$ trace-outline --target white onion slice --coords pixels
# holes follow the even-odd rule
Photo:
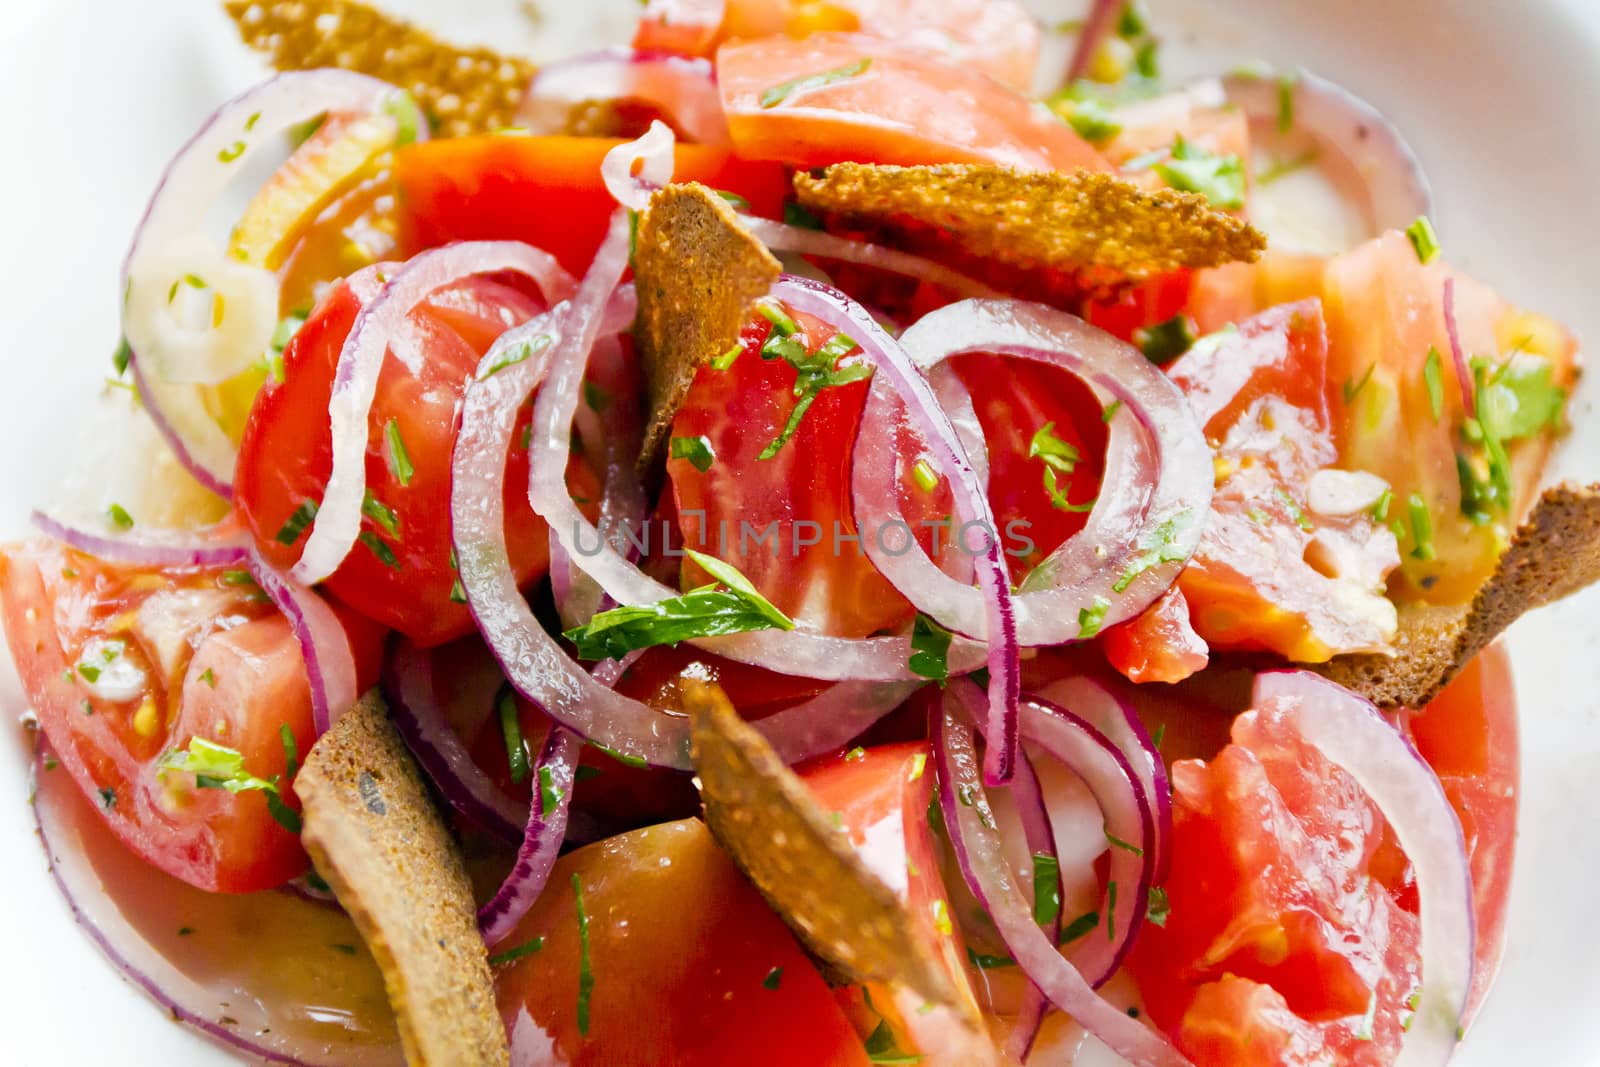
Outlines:
[[[358,314],[341,351],[331,393],[332,469],[302,554],[292,571],[295,579],[309,586],[325,580],[337,569],[356,542],[360,530],[362,501],[366,490],[365,463],[370,434],[369,417],[381,368],[391,340],[402,331],[411,312],[438,289],[471,275],[512,272],[533,280],[548,301],[564,298],[571,290],[571,278],[548,253],[516,241],[461,242],[421,253],[408,262]]]
[[[1419,1000],[1396,1062],[1403,1067],[1447,1064],[1460,1040],[1474,972],[1475,928],[1470,871],[1461,826],[1434,772],[1407,740],[1372,704],[1334,682],[1309,672],[1284,670],[1259,674],[1253,690],[1256,713],[1281,717],[1324,756],[1350,774],[1380,809],[1415,871],[1421,922],[1421,980]]]

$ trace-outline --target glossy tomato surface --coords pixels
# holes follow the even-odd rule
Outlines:
[[[246,892],[274,887],[307,868],[298,837],[273,818],[262,793],[197,788],[194,775],[159,768],[161,757],[199,737],[241,753],[245,772],[265,780],[285,774],[289,754],[279,731],[286,726],[301,757],[314,741],[309,684],[299,646],[287,623],[243,571],[209,568],[162,570],[113,566],[52,542],[36,542],[0,552],[0,594],[9,646],[40,724],[60,762],[120,841],[158,869],[199,888],[216,892]],[[363,687],[375,680],[382,631],[346,610],[343,614]],[[283,783],[282,795],[290,808],[298,808],[291,785]]]
[[[460,400],[482,354],[503,331],[527,319],[543,306],[538,298],[490,279],[472,278],[445,287],[413,312],[384,360],[369,418],[365,474],[368,491],[360,539],[326,586],[365,615],[403,633],[422,646],[435,645],[467,632],[473,625],[452,564],[449,503],[452,459]],[[365,299],[372,299],[375,277],[335,282],[285,351],[282,380],[266,383],[251,410],[235,471],[235,506],[265,556],[284,566],[298,559],[309,531],[308,513],[319,503],[332,466],[328,405],[340,352]],[[548,562],[548,527],[531,512],[526,495],[528,457],[521,429],[530,418],[526,409],[520,416],[505,480],[506,533],[512,566],[521,583],[543,574]],[[585,469],[574,463],[577,480]]]
[[[497,1002],[511,1040],[513,1062],[534,1067],[558,1064],[629,1067],[642,1063],[704,1067],[760,1063],[790,1067],[855,1067],[869,1063],[861,1041],[794,937],[697,820],[690,819],[637,830],[569,853],[557,862],[544,893],[498,950],[539,943],[540,948],[496,969]]]

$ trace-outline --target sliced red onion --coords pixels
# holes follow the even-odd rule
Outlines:
[[[142,528],[126,533],[98,532],[79,527],[40,511],[33,511],[32,523],[42,532],[75,548],[105,561],[157,567],[220,567],[241,564],[249,554],[248,543],[235,526],[187,531]]]
[[[146,374],[169,383],[216,384],[248,368],[267,347],[277,323],[278,281],[272,271],[231,258],[204,235],[206,220],[235,179],[264,148],[279,145],[283,132],[321,114],[390,114],[397,135],[426,136],[415,105],[401,90],[379,80],[349,71],[329,69],[281,74],[241,94],[215,111],[169,164],[149,202],[123,266],[123,332],[132,350],[144,361]],[[191,324],[184,321],[185,296],[205,305]],[[202,289],[225,300],[216,317]]]
[[[1038,695],[1048,702],[1066,709],[1087,722],[1114,744],[1133,768],[1151,805],[1155,821],[1155,836],[1153,847],[1155,884],[1161,885],[1169,873],[1171,860],[1172,816],[1171,789],[1164,760],[1131,702],[1101,683],[1086,676],[1058,680],[1041,688]]]
[[[956,860],[975,896],[991,917],[1012,956],[1028,977],[1052,1002],[1120,1056],[1139,1067],[1190,1067],[1188,1062],[1165,1037],[1098,996],[1078,968],[1061,955],[1057,947],[1035,923],[1022,889],[1006,864],[1004,848],[983,783],[972,727],[963,718],[977,711],[981,698],[969,680],[952,681],[942,709],[931,718],[932,745],[937,758],[941,809]],[[1064,725],[1068,721],[1042,712],[1029,716],[1031,722],[1055,721],[1061,729],[1049,728],[1045,743],[1062,742],[1063,751],[1079,757],[1090,748],[1066,748],[1066,736],[1089,737],[1087,732]],[[1110,757],[1116,753],[1108,741],[1097,749]],[[1136,788],[1137,778],[1125,776],[1128,791]]]
[[[1470,415],[1475,414],[1475,379],[1460,339],[1459,327],[1455,312],[1455,277],[1447,276],[1443,283],[1443,313],[1449,344],[1451,359],[1462,396],[1464,411]]]
[[[975,352],[1005,355],[1061,367],[1122,404],[1111,421],[1101,492],[1082,531],[1060,546],[1023,580],[1015,600],[1017,640],[1024,646],[1051,646],[1078,639],[1084,623],[1093,618],[1104,628],[1135,616],[1168,589],[1198,544],[1210,506],[1214,480],[1211,453],[1196,419],[1178,388],[1135,348],[1063,312],[1020,301],[962,301],[926,315],[902,335],[901,344],[923,370],[932,373],[949,357]],[[919,547],[895,557],[869,538],[862,545],[877,569],[923,611],[957,633],[978,631],[988,607],[987,599],[968,584],[949,576]],[[898,463],[892,436],[862,434],[857,443],[853,475],[853,505],[859,527],[875,530],[906,521],[899,506]],[[863,426],[893,418],[898,400],[892,393],[875,388],[869,395]],[[974,423],[968,400],[956,423]]]
[[[1024,842],[1030,855],[1057,859],[1058,855],[1047,809],[1038,778],[1027,755],[1023,752],[1016,765],[1016,773],[1008,789],[1022,826]],[[1030,982],[1008,1038],[1007,1052],[1019,1063],[1025,1064],[1049,1006],[1049,1000],[1038,987]],[[1049,921],[1039,924],[1042,932],[1054,943],[1059,943],[1061,931],[1059,907]],[[1057,893],[1062,894],[1064,890],[1057,867]]]
[[[1439,781],[1427,763],[1371,703],[1335,683],[1309,672],[1284,670],[1262,673],[1254,683],[1255,712],[1280,717],[1328,759],[1349,773],[1368,794],[1389,823],[1414,870],[1419,897],[1421,929],[1421,980],[1419,998],[1396,1064],[1447,1064],[1460,1040],[1474,971],[1475,930],[1470,871],[1461,827]]]
[[[130,352],[128,366],[141,403],[178,461],[201,485],[225,499],[232,499],[231,483],[236,457],[236,448],[211,416],[198,392],[191,386],[169,384],[145,373],[137,353]]]
[[[650,104],[690,140],[705,144],[727,144],[729,137],[713,66],[708,59],[614,47],[563,59],[542,67],[534,76],[516,114],[516,122],[536,134],[566,133],[572,108],[589,102],[635,100]]]
[[[1337,84],[1302,70],[1280,73],[1253,70],[1229,75],[1222,80],[1228,100],[1245,110],[1254,131],[1267,135],[1278,131],[1282,113],[1281,87],[1290,86],[1293,129],[1310,135],[1319,150],[1343,159],[1364,184],[1372,232],[1403,228],[1420,216],[1433,214],[1432,190],[1417,157],[1395,126],[1370,104]]]
[[[534,791],[525,833],[512,870],[495,894],[478,912],[479,929],[487,945],[493,947],[515,928],[543,890],[564,838],[576,768],[583,742],[577,735],[559,726],[553,726],[549,732],[544,745],[532,768]]]
[[[1116,21],[1125,5],[1125,0],[1092,0],[1092,5],[1083,20],[1065,79],[1068,84],[1086,76],[1095,55],[1112,31]]]
[[[601,174],[608,191],[620,206],[633,211],[642,211],[647,207],[650,196],[671,181],[675,162],[673,151],[675,140],[671,129],[657,120],[646,133],[636,140],[608,152],[602,163]]]
[[[463,743],[445,719],[434,684],[432,656],[404,639],[396,643],[386,661],[383,682],[392,720],[421,767],[453,809],[464,818],[508,844],[523,840],[523,829],[529,818],[524,806],[500,790],[476,764]]]
[[[960,439],[923,374],[902,347],[865,310],[838,291],[808,279],[785,277],[772,289],[775,296],[793,309],[821,319],[853,337],[875,371],[857,442],[856,471],[860,469],[861,440],[872,441],[874,453],[893,452],[897,435],[890,429],[899,423],[881,414],[892,404],[908,414],[928,445],[934,467],[949,481],[954,493],[955,512],[962,524],[958,537],[966,551],[973,554],[979,587],[961,586],[979,597],[983,609],[953,628],[970,637],[987,637],[990,697],[989,728],[995,741],[986,751],[985,776],[992,785],[1010,782],[1017,753],[1017,703],[1020,687],[1016,623],[1009,573],[1002,553],[1000,533],[984,488],[977,480]],[[879,536],[862,538],[869,557],[882,569],[876,557],[892,558]],[[930,611],[921,588],[896,586],[919,610]],[[973,549],[965,533],[976,525],[985,539],[981,549]],[[887,524],[868,524],[859,527],[868,531],[887,529]]]
[[[298,581],[311,586],[324,580],[337,569],[358,539],[365,490],[365,463],[370,433],[369,416],[380,371],[391,339],[401,332],[411,312],[438,289],[471,275],[507,272],[519,274],[533,281],[549,301],[563,298],[571,291],[572,279],[548,253],[516,241],[460,242],[422,253],[408,262],[358,314],[341,350],[331,394],[332,467],[322,500],[301,557],[291,572]]]
[[[377,1067],[397,1062],[401,1053],[379,974],[370,960],[327,951],[329,944],[358,944],[359,934],[342,911],[291,893],[213,894],[189,886],[143,861],[113,836],[63,766],[50,771],[49,752],[40,737],[32,808],[50,871],[77,924],[125,978],[145,992],[172,1017],[256,1061]],[[320,1014],[306,1010],[306,991],[315,987]],[[364,972],[369,988],[353,986],[347,977]],[[278,935],[287,932],[304,942],[289,948]],[[180,926],[193,926],[192,937],[177,936]],[[300,949],[312,955],[292,957]]]
[[[258,584],[288,620],[300,645],[309,680],[314,726],[319,737],[356,702],[358,679],[348,636],[333,609],[313,590],[298,583],[268,562],[252,549],[248,556],[247,565]]]
[[[741,213],[740,220],[751,233],[771,250],[814,256],[866,266],[933,284],[963,297],[1001,298],[1002,294],[978,281],[926,258],[866,242],[852,240],[826,232],[808,229]]]

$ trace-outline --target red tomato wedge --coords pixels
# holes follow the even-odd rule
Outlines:
[[[600,168],[607,151],[624,142],[607,138],[502,136],[493,135],[430,141],[409,146],[395,154],[394,175],[403,245],[413,251],[459,240],[518,239],[553,254],[575,277],[585,273],[617,206],[603,184]],[[743,197],[758,216],[780,217],[789,185],[782,166],[737,159],[725,148],[680,143],[675,150],[674,180],[698,182]]]
[[[1031,101],[975,69],[929,55],[928,50],[856,34],[820,33],[798,40],[783,36],[726,44],[717,53],[717,72],[734,148],[745,158],[777,160],[804,167],[848,161],[909,165],[957,162],[996,163],[1032,170],[1109,170],[1107,161],[1065,123]]]
[[[499,951],[525,946],[526,954],[496,969],[497,1000],[518,1064],[630,1067],[642,1063],[704,1067],[769,1064],[779,1067],[866,1067],[865,1049],[820,975],[785,926],[712,839],[704,824],[692,819],[644,828],[570,853],[558,860],[545,891]],[[593,987],[583,993],[585,975]]]
[[[649,0],[634,37],[634,48],[710,56],[721,41],[785,34],[798,39],[823,31],[854,31],[891,41],[911,41],[1025,91],[1030,86],[1038,56],[1039,26],[1021,4],[1002,0],[725,0]]]
[[[287,726],[302,757],[314,742],[309,685],[298,643],[288,624],[243,571],[199,568],[163,570],[113,566],[53,542],[9,547],[0,557],[0,598],[10,649],[32,706],[58,760],[119,839],[151,865],[192,885],[214,892],[249,892],[273,887],[307,869],[299,839],[272,817],[263,793],[194,788],[192,775],[159,770],[161,757],[199,737],[240,752],[245,772],[266,780],[285,773],[288,755],[279,730]],[[378,628],[341,609],[363,689],[375,680],[382,636]],[[279,791],[291,809],[299,806],[286,782]]]
[[[449,485],[459,401],[481,355],[502,331],[527,319],[543,306],[536,298],[491,280],[469,279],[441,290],[411,314],[405,343],[414,371],[391,352],[381,371],[369,419],[366,477],[369,490],[361,540],[328,581],[328,588],[362,613],[406,634],[419,645],[433,646],[470,631],[473,624],[463,596],[456,592],[450,535]],[[283,381],[269,381],[257,396],[246,427],[235,472],[235,506],[265,555],[286,566],[298,559],[309,522],[303,509],[320,500],[332,464],[328,406],[338,356],[361,305],[349,283],[341,281],[333,286],[285,351]],[[506,480],[507,539],[514,571],[523,582],[543,574],[548,562],[548,529],[530,510],[526,496],[528,453],[516,433]],[[578,495],[597,498],[579,459],[571,467]]]
[[[1108,662],[1131,681],[1138,683],[1153,682],[1177,683],[1205,668],[1209,660],[1209,646],[1195,631],[1191,622],[1189,605],[1181,588],[1174,586],[1139,616],[1107,631],[1102,638],[1102,646]]]
[[[1167,887],[1170,910],[1165,926],[1146,925],[1128,963],[1152,1017],[1198,1063],[1281,1065],[1346,1064],[1375,1067],[1391,1062],[1402,1038],[1407,1002],[1418,982],[1418,919],[1398,905],[1372,873],[1385,830],[1381,815],[1355,782],[1267,712],[1248,712],[1234,721],[1231,743],[1209,762],[1182,760],[1172,766],[1174,810],[1173,864]]]

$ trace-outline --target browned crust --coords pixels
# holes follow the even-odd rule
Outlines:
[[[740,223],[727,201],[699,183],[672,184],[654,194],[638,222],[633,263],[640,308],[635,333],[645,372],[650,416],[639,462],[640,471],[648,470],[701,365],[734,347],[755,301],[767,293],[781,273],[781,265]]]
[[[1213,209],[1203,196],[1169,190],[1148,191],[1113,175],[1083,171],[1072,173],[1023,171],[998,166],[959,164],[907,167],[841,163],[816,173],[797,172],[793,184],[802,206],[820,214],[839,216],[851,223],[893,228],[907,221],[942,232],[968,254],[1030,269],[1110,271],[1134,280],[1180,268],[1200,268],[1256,259],[1266,246],[1265,236],[1238,217]]]
[[[382,971],[408,1063],[417,1066],[508,1064],[508,1042],[497,1009],[485,947],[477,929],[473,896],[457,845],[425,788],[417,767],[388,719],[382,699],[373,690],[338,721],[313,747],[293,785],[303,805],[303,841],[316,867],[354,921]]]
[[[1563,484],[1544,491],[1489,578],[1468,606],[1407,605],[1401,608],[1395,656],[1369,655],[1338,657],[1318,670],[1383,707],[1420,707],[1434,697],[1472,658],[1525,612],[1552,602],[1600,580],[1600,484],[1585,486]]]
[[[224,6],[248,46],[265,54],[272,66],[281,71],[334,67],[359,71],[409,90],[433,121],[435,133],[449,137],[485,132],[509,126],[536,68],[530,61],[484,48],[459,48],[441,41],[404,21],[354,0],[226,0]],[[318,19],[335,19],[330,28],[319,27]]]
[[[931,954],[912,934],[913,924],[901,901],[865,865],[801,780],[779,758],[762,736],[740,718],[719,687],[687,679],[683,685],[684,706],[691,719],[691,756],[700,779],[706,819],[714,835],[778,913],[812,951],[852,982],[880,982],[910,989],[928,1001],[964,1014],[965,1008]]]

